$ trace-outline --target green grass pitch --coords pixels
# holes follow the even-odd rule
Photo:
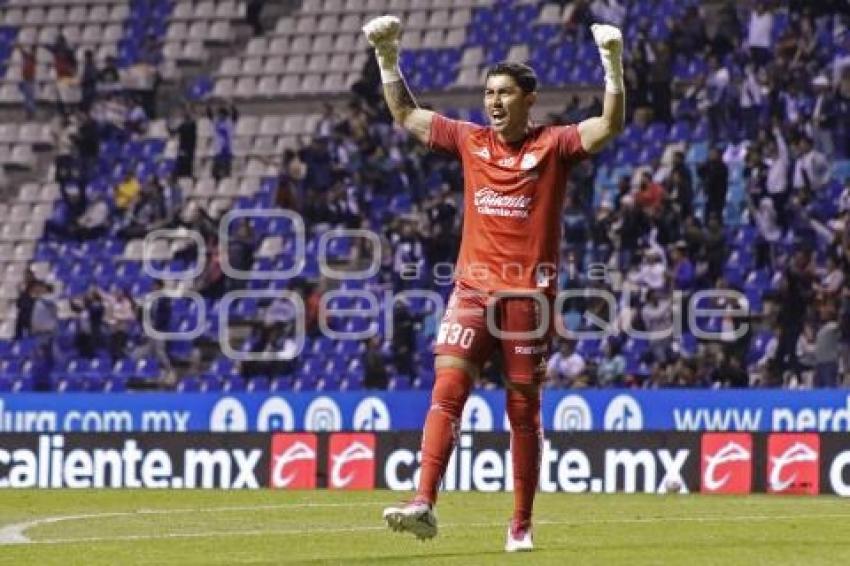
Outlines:
[[[731,497],[688,495],[586,495],[542,494],[538,496],[535,535],[536,549],[532,555],[506,555],[502,550],[512,494],[443,493],[438,509],[440,535],[426,543],[385,529],[380,517],[383,505],[399,501],[405,494],[388,492],[274,491],[42,491],[9,491],[0,494],[0,541],[0,565],[223,565],[305,563],[310,564],[525,564],[724,565],[752,564],[781,565],[850,564],[850,504],[840,499],[763,496]]]

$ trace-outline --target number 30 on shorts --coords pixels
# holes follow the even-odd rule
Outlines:
[[[464,349],[469,349],[472,344],[475,334],[475,330],[471,328],[464,328],[459,323],[441,322],[436,344],[458,345]]]

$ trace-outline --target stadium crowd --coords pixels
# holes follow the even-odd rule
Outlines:
[[[564,337],[554,338],[546,382],[553,387],[813,387],[842,385],[850,372],[850,288],[845,284],[850,266],[850,170],[838,179],[831,165],[850,156],[850,16],[794,2],[789,7],[761,1],[750,11],[728,1],[709,26],[700,6],[692,6],[661,30],[647,19],[629,25],[625,58],[629,126],[616,146],[576,167],[569,181],[563,227],[561,289],[594,291],[568,299],[559,315]],[[312,139],[280,156],[273,206],[301,214],[311,235],[336,227],[369,229],[381,235],[381,271],[369,283],[369,290],[437,289],[445,299],[451,282],[435,276],[435,267],[455,261],[462,219],[461,176],[458,163],[417,143],[393,125],[382,100],[377,69],[371,56],[347,106],[327,105]],[[143,138],[153,114],[140,101],[94,86],[97,95],[81,108],[65,113],[57,133],[57,172],[64,212],[48,222],[46,239],[85,241],[114,236],[128,241],[163,227],[196,229],[207,243],[205,268],[191,286],[212,304],[247,283],[224,274],[220,253],[237,269],[251,270],[261,241],[247,221],[238,225],[227,249],[218,250],[218,222],[224,211],[210,210],[182,197],[180,180],[208,174],[194,169],[199,110],[188,104],[170,132],[180,146],[173,170],[141,175],[131,166],[110,191],[88,194],[102,144]],[[81,357],[95,358],[104,343],[112,361],[154,355],[163,371],[153,384],[172,388],[182,376],[204,372],[203,337],[187,344],[155,340],[141,330],[143,290],[92,286],[70,300],[77,327],[72,346]],[[433,375],[431,347],[440,325],[435,312],[400,301],[392,308],[394,335],[374,337],[355,349],[362,358],[366,387],[385,388]],[[30,273],[19,299],[16,337],[39,337],[46,377],[56,359],[67,356],[56,337],[60,323],[50,286]],[[293,314],[284,301],[275,301],[251,322],[244,351],[284,352],[293,348]],[[227,100],[209,106],[215,149],[210,175],[218,181],[232,175],[233,135],[240,112]],[[622,25],[626,7],[617,0],[575,1],[559,41],[582,40],[583,29],[594,20]],[[321,294],[339,283],[319,277],[287,282],[305,300],[308,336],[318,336]],[[243,377],[295,375],[299,358],[292,361],[247,362],[237,366]],[[562,112],[547,117],[553,123],[573,123],[595,113],[600,101],[587,96],[566,102]],[[172,326],[170,301],[160,299],[151,308],[154,329]],[[660,153],[650,154],[634,149],[660,131],[671,134]],[[480,387],[499,387],[499,360],[492,360],[481,376]],[[191,266],[199,251],[190,245],[176,251],[173,258]],[[362,264],[373,250],[361,245],[348,257],[351,267]],[[605,339],[580,337],[580,333],[598,328],[598,318],[608,321]],[[694,306],[715,308],[717,314],[688,321]],[[680,65],[696,69],[687,80],[674,78]],[[693,299],[702,290],[730,290],[727,294]],[[698,339],[697,328],[715,330],[714,338]],[[410,206],[383,206],[404,196]],[[600,298],[605,292],[614,298],[616,309]],[[674,139],[676,129],[694,134]],[[678,324],[682,332],[659,332]],[[746,316],[735,314],[749,304]]]

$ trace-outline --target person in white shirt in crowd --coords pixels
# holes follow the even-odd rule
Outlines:
[[[767,7],[767,1],[761,0],[756,5],[755,9],[750,14],[750,18],[748,24],[747,39],[746,43],[749,48],[751,58],[758,67],[762,67],[772,59],[773,37],[773,14]]]
[[[764,161],[767,167],[766,190],[772,200],[779,224],[784,228],[786,227],[786,215],[785,210],[788,199],[788,181],[790,166],[790,157],[789,150],[777,119],[775,119],[772,131],[774,138],[767,145],[764,154]]]
[[[644,251],[644,259],[641,265],[639,276],[640,285],[644,288],[651,290],[659,291],[664,289],[667,283],[667,266],[664,253],[660,248],[650,247]]]
[[[549,386],[554,386],[571,387],[578,384],[585,376],[586,363],[582,356],[575,352],[575,346],[574,342],[567,340],[562,340],[559,345],[558,351],[550,357],[547,364],[546,375],[547,381]]]
[[[830,180],[830,164],[825,155],[814,147],[813,140],[806,136],[802,136],[796,144],[797,156],[794,169],[793,182],[794,189],[798,191],[805,188],[816,193]]]
[[[709,70],[706,82],[706,86],[708,101],[709,133],[710,139],[713,142],[722,136],[725,140],[727,136],[729,98],[730,74],[725,65],[721,65],[716,56],[709,56],[708,61]]]
[[[778,222],[778,215],[775,209],[774,201],[767,197],[764,197],[760,200],[758,208],[750,205],[750,214],[759,231],[759,237],[756,249],[756,267],[761,268],[765,266],[773,266],[773,254],[775,245],[778,243],[782,236],[782,232]]]
[[[815,99],[808,133],[813,140],[815,147],[824,154],[831,156],[834,152],[834,146],[831,120],[835,119],[834,112],[834,99],[827,76],[820,74],[812,80],[812,85],[815,95]]]
[[[826,264],[821,278],[819,282],[815,284],[815,290],[819,293],[826,295],[837,296],[843,286],[845,279],[845,275],[835,255],[829,254],[826,259]]]
[[[658,290],[650,290],[647,295],[646,302],[641,309],[640,314],[644,324],[645,330],[651,334],[648,339],[649,347],[655,363],[664,363],[668,360],[669,349],[672,339],[673,318],[671,301],[667,299],[661,299]]]

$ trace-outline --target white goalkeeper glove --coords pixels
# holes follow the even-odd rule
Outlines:
[[[398,63],[399,49],[399,38],[401,30],[401,22],[396,16],[385,15],[373,19],[366,23],[362,29],[369,43],[374,47],[380,70],[383,84],[402,80]]]
[[[613,94],[620,94],[624,92],[622,56],[623,39],[621,31],[616,27],[605,24],[592,24],[591,31],[598,48],[605,73],[605,91]]]

